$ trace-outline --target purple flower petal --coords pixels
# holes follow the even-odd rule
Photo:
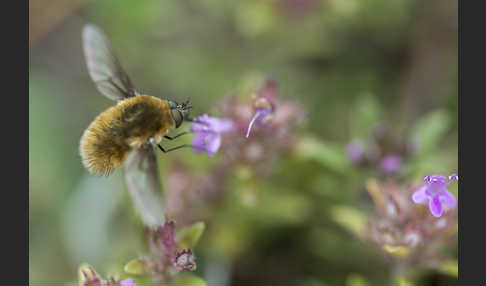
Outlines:
[[[392,173],[398,171],[401,167],[402,163],[402,159],[400,156],[394,155],[389,155],[384,157],[381,161],[380,166],[381,170],[385,173]]]
[[[209,134],[206,138],[206,150],[209,156],[213,156],[218,150],[221,145],[221,136],[218,134]]]
[[[205,150],[205,138],[207,137],[208,133],[203,132],[199,132],[198,134],[197,132],[192,141],[192,143],[194,150],[196,153],[200,153]]]
[[[213,156],[218,150],[221,145],[221,133],[233,131],[235,128],[235,124],[231,120],[215,118],[216,117],[210,117],[206,114],[195,118],[193,123],[191,127],[191,131],[197,133],[193,139],[192,143],[195,152],[199,153],[203,151],[207,152],[209,156]]]
[[[412,200],[415,202],[413,203],[422,204],[426,203],[428,199],[428,195],[426,194],[427,186],[424,185],[414,192],[412,196]]]
[[[259,125],[263,124],[263,122],[264,118],[270,114],[270,110],[269,109],[261,108],[259,109],[257,109],[255,113],[248,126],[246,137],[248,138],[250,134],[250,132],[255,122]]]
[[[436,217],[440,217],[442,214],[442,205],[440,201],[439,196],[435,196],[431,198],[429,202],[429,208],[433,216],[434,215]]]
[[[220,135],[216,133],[212,133],[200,132],[201,133],[197,133],[193,140],[192,144],[194,148],[195,152],[199,153],[203,151],[207,152],[209,156],[213,156],[218,150],[221,145],[221,135]]]
[[[426,183],[430,186],[432,186],[436,188],[442,188],[446,186],[450,183],[446,177],[438,175],[431,175],[433,176],[427,175],[425,178]]]
[[[426,184],[417,190],[412,196],[413,201],[416,203],[424,203],[424,199],[429,199],[429,208],[432,214],[436,217],[440,217],[443,211],[442,204],[443,202],[450,208],[455,208],[457,204],[456,198],[445,188],[453,181],[458,179],[457,174],[452,174],[447,178],[443,176],[437,175],[430,175],[428,174],[424,176],[424,180]]]
[[[258,110],[258,111],[260,115],[259,116],[257,122],[258,125],[263,125],[265,119],[269,114],[270,116],[271,111],[269,109],[263,108],[261,109]]]
[[[135,282],[133,280],[129,279],[126,279],[120,282],[120,286],[136,286]]]
[[[457,204],[457,202],[454,196],[449,192],[445,189],[438,194],[438,195],[442,202],[443,202],[450,208],[455,208]]]
[[[222,119],[214,117],[210,117],[206,114],[198,117],[194,119],[190,129],[193,132],[200,132],[221,133],[228,132],[234,130],[234,125],[232,121],[228,119]]]
[[[449,181],[451,182],[455,180],[458,180],[458,175],[454,173],[455,174],[451,174],[449,177]]]

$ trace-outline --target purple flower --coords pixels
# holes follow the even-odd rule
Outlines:
[[[457,174],[452,174],[448,179],[443,176],[437,175],[431,175],[426,174],[424,178],[426,184],[413,193],[412,198],[415,203],[420,204],[425,204],[428,200],[429,204],[429,208],[432,214],[436,217],[440,217],[443,211],[442,204],[444,203],[451,209],[456,207],[457,203],[455,198],[446,188],[449,184],[455,180],[459,180]]]
[[[192,142],[195,152],[199,153],[205,150],[209,156],[213,156],[218,150],[221,145],[221,133],[228,132],[234,130],[234,124],[231,120],[225,119],[221,119],[213,117],[210,117],[206,114],[195,118],[193,123],[191,127],[191,131],[196,133],[196,134]]]
[[[191,270],[191,271],[196,269],[196,265],[194,261],[194,257],[191,250],[189,249],[182,249],[174,252],[171,257],[172,264],[177,271],[187,270]]]
[[[400,156],[394,155],[389,155],[382,158],[382,159],[380,163],[380,167],[383,172],[386,173],[392,173],[398,171],[401,167],[402,163],[402,159]]]
[[[263,125],[265,119],[270,115],[271,111],[270,109],[264,108],[257,108],[255,111],[255,113],[250,122],[247,130],[246,137],[248,138],[250,134],[250,132],[255,122],[260,126]]]
[[[350,160],[354,163],[359,163],[363,158],[363,145],[361,141],[357,140],[353,140],[347,145],[346,150],[347,155]]]
[[[124,279],[126,280],[123,280],[120,282],[120,286],[136,286],[135,282],[133,280],[129,279]]]
[[[278,86],[275,80],[268,79],[263,82],[262,86],[258,89],[253,99],[252,105],[254,112],[253,116],[250,122],[246,134],[247,139],[255,122],[257,126],[261,126],[267,122],[272,118],[272,114],[275,108],[275,98],[278,93]]]

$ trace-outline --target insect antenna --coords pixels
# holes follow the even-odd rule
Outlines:
[[[183,110],[190,110],[192,107],[191,103],[190,105],[190,101],[188,98],[187,100],[180,104],[180,108]]]

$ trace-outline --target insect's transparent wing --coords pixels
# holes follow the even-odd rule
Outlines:
[[[164,224],[165,219],[163,208],[162,189],[154,149],[152,145],[148,144],[132,151],[125,162],[125,176],[126,184],[135,206],[144,224],[152,229]]]
[[[122,100],[137,95],[137,93],[127,74],[123,69],[118,59],[112,51],[109,45],[107,38],[101,30],[96,25],[89,24],[84,27],[82,34],[84,52],[89,73],[97,88],[102,94],[113,100]]]

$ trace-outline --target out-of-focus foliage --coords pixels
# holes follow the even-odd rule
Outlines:
[[[277,153],[276,160],[257,169],[251,163],[234,165],[218,184],[218,193],[184,211],[188,217],[205,223],[193,226],[183,240],[188,246],[198,242],[194,250],[197,270],[176,276],[175,285],[392,285],[457,285],[457,241],[453,234],[449,247],[436,252],[447,259],[432,267],[404,274],[379,247],[355,236],[365,228],[375,203],[365,187],[369,177],[382,181],[393,180],[404,187],[421,182],[426,173],[447,175],[457,171],[457,1],[379,0],[349,0],[147,1],[110,0],[84,2],[82,8],[50,10],[59,13],[72,12],[58,17],[57,25],[50,25],[49,15],[35,9],[50,1],[36,0],[29,13],[51,28],[31,42],[29,73],[29,206],[29,277],[31,286],[77,285],[77,266],[88,261],[102,277],[134,278],[138,286],[151,284],[143,275],[130,275],[123,269],[129,261],[149,252],[140,220],[127,191],[122,169],[107,178],[90,176],[82,167],[78,151],[81,134],[97,114],[115,103],[100,95],[89,78],[82,53],[81,29],[85,23],[95,23],[103,29],[135,85],[141,92],[178,101],[191,98],[194,117],[204,113],[219,115],[218,106],[233,94],[244,102],[252,100],[249,90],[263,77],[271,76],[279,83],[280,97],[301,105],[305,123],[292,131],[299,139],[296,144]],[[167,188],[174,182],[192,182],[192,187],[183,193],[185,200],[193,195],[196,187],[209,185],[210,175],[224,159],[220,152],[212,158],[183,149],[167,154],[156,152],[165,197],[173,196]],[[373,152],[376,139],[374,131],[384,121],[388,126],[391,139],[382,146],[393,146],[410,142],[414,149],[404,157],[401,170],[385,176],[376,167],[361,167],[349,161],[346,155],[346,144],[358,138]],[[163,142],[168,146],[191,142],[188,134],[173,142]],[[448,188],[457,198],[457,183]],[[179,129],[189,130],[189,123]]]

